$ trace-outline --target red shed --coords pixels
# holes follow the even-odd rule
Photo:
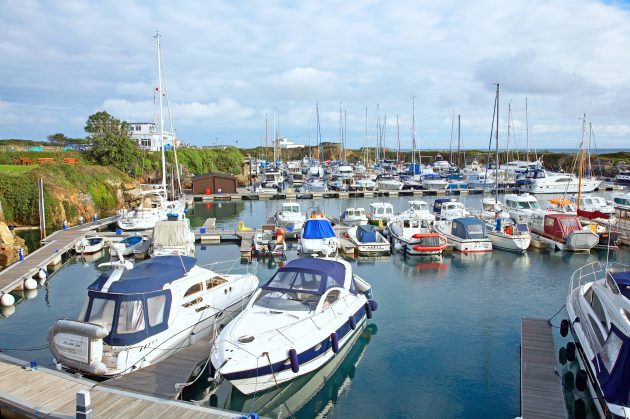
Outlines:
[[[216,194],[220,192],[223,193],[237,193],[237,180],[235,176],[225,174],[213,173],[206,173],[208,174],[197,175],[192,178],[192,188],[193,194]]]

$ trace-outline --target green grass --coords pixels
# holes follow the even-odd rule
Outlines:
[[[21,175],[25,173],[29,172],[37,167],[37,165],[0,165],[0,175]]]

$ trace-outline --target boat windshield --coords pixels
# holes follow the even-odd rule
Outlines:
[[[540,209],[540,207],[538,203],[534,201],[522,201],[517,203],[519,209]]]
[[[274,310],[293,311],[311,311],[315,309],[321,296],[315,294],[295,292],[287,292],[263,289],[253,305]]]
[[[300,207],[296,205],[287,205],[282,207],[284,212],[299,213],[300,211]]]
[[[309,311],[315,308],[322,294],[329,288],[339,286],[333,278],[323,273],[311,270],[295,270],[286,268],[278,271],[268,283],[262,287],[262,291],[254,304],[258,306],[271,309],[295,311]]]
[[[90,311],[86,317],[84,316],[86,322],[101,325],[109,332],[111,329],[114,315],[115,301],[111,299],[93,298]]]

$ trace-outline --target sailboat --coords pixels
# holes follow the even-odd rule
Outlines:
[[[486,198],[481,201],[484,208],[490,207],[495,210],[494,222],[488,221],[486,225],[488,237],[492,243],[493,248],[518,253],[524,253],[531,243],[531,238],[527,225],[519,223],[510,217],[509,213],[502,211],[502,203],[498,200],[499,180],[498,172],[499,164],[498,137],[499,125],[499,100],[500,84],[497,82],[496,89],[495,106],[494,117],[496,121],[495,140],[495,151],[496,155],[495,168],[495,186],[494,190],[495,194],[494,198]]]
[[[179,168],[177,160],[176,146],[173,135],[174,132],[170,110],[170,105],[167,94],[166,81],[163,76],[162,54],[160,44],[160,35],[156,33],[155,37],[156,41],[158,74],[158,85],[157,89],[159,98],[159,111],[160,123],[159,123],[161,146],[162,186],[161,191],[153,190],[145,192],[143,195],[142,203],[135,209],[127,213],[121,218],[117,222],[118,227],[124,230],[142,230],[154,228],[158,221],[164,221],[168,219],[183,219],[185,204],[182,200],[175,199],[175,191],[173,190],[173,196],[174,200],[169,200],[166,180],[167,176],[166,167],[164,122],[163,113],[163,96],[166,96],[172,142],[173,151],[174,151],[175,166]],[[179,175],[179,170],[177,168],[177,177],[178,191],[181,195],[181,181]],[[163,84],[165,95],[162,88]]]

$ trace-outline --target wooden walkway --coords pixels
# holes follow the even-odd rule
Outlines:
[[[567,414],[560,376],[557,371],[556,356],[551,326],[547,320],[541,319],[523,318],[521,333],[521,416],[526,419],[533,418],[567,418]]]
[[[69,374],[41,367],[36,370],[32,370],[24,365],[23,361],[0,354],[0,416],[4,417],[13,413],[26,417],[74,417],[76,412],[76,395],[79,390],[88,390],[90,394],[94,418],[120,418],[124,417],[143,418],[200,418],[204,417],[229,418],[241,416],[240,414],[207,407],[203,407],[187,402],[162,399],[137,393],[128,392],[106,387],[89,380],[77,378]]]
[[[203,367],[209,357],[212,341],[211,337],[207,337],[180,351],[168,358],[158,363],[115,379],[111,379],[99,384],[99,387],[106,387],[146,394],[169,399],[176,399],[180,397],[183,387],[176,384],[186,383],[193,375],[198,366]]]
[[[114,222],[119,216],[115,216],[76,226],[68,229],[55,232],[42,241],[44,246],[27,255],[23,261],[12,264],[0,272],[0,295],[10,292],[21,285],[25,279],[31,278],[40,268],[44,268],[54,262],[61,262],[61,256],[73,247],[76,242],[97,228]]]

